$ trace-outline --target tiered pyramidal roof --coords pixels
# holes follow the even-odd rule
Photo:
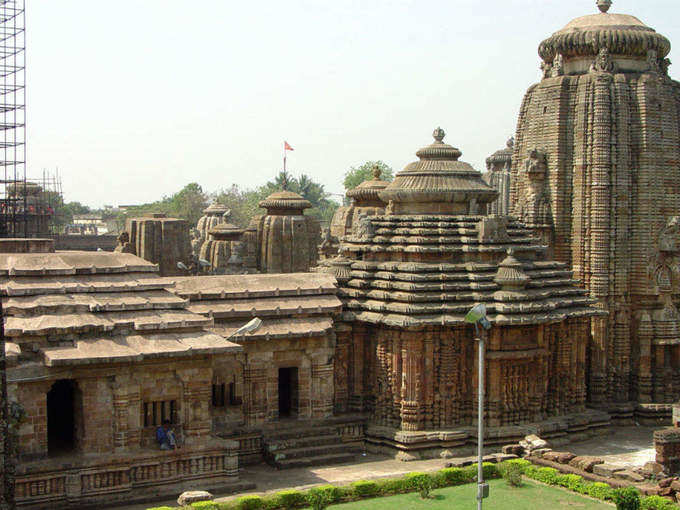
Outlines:
[[[524,225],[510,218],[476,214],[486,209],[481,206],[495,199],[497,192],[483,181],[480,173],[468,164],[457,160],[462,152],[443,142],[444,132],[438,128],[434,133],[435,143],[418,151],[419,161],[409,164],[379,195],[388,205],[386,214],[363,218],[341,245],[341,254],[328,268],[340,280],[340,295],[345,304],[346,318],[401,327],[461,324],[466,313],[476,303],[485,302],[490,320],[498,324],[533,324],[559,321],[571,317],[593,316],[601,313],[575,280],[565,264],[545,259],[546,248],[540,245]]]

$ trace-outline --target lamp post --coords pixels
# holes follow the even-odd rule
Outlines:
[[[484,375],[484,365],[485,339],[486,331],[490,329],[491,325],[486,316],[486,309],[484,304],[481,303],[476,305],[469,311],[465,317],[465,322],[474,324],[475,328],[475,336],[478,343],[478,477],[477,506],[478,510],[482,510],[482,500],[489,496],[489,486],[484,482],[483,469],[483,450],[484,428],[484,398],[485,394]],[[481,333],[479,328],[480,324],[482,327]]]

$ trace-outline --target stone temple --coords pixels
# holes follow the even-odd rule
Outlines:
[[[17,500],[23,508],[70,507],[167,496],[197,485],[224,490],[237,487],[241,467],[266,460],[280,469],[348,461],[362,448],[390,453],[403,460],[472,453],[475,445],[476,358],[472,327],[462,320],[474,303],[485,302],[492,324],[487,355],[487,413],[492,445],[508,442],[532,430],[558,437],[596,433],[608,425],[608,414],[586,409],[586,360],[590,319],[603,313],[577,284],[564,263],[547,260],[545,248],[525,225],[504,216],[485,216],[486,206],[498,195],[469,164],[459,161],[460,151],[443,142],[444,132],[437,128],[434,143],[418,151],[419,158],[376,192],[383,207],[358,217],[351,230],[340,238],[339,255],[314,272],[200,276],[158,276],[160,265],[126,252],[55,252],[49,240],[0,241],[0,290],[6,315],[8,395],[23,410],[18,432]],[[265,200],[270,215],[254,219],[251,235],[262,240],[253,254],[266,264],[278,258],[290,265],[311,263],[317,224],[301,214],[306,201],[285,191]],[[155,428],[168,418],[183,444],[179,450],[159,451],[154,438]],[[262,320],[261,329],[241,335],[237,329],[255,316]]]
[[[514,206],[512,213],[539,234],[556,259],[569,265],[608,316],[593,321],[589,373],[590,401],[608,408],[614,417],[631,418],[635,410],[640,418],[669,417],[670,408],[667,404],[680,398],[680,368],[678,355],[680,326],[677,307],[680,281],[678,258],[680,254],[680,168],[680,84],[668,77],[670,42],[634,16],[608,12],[611,1],[598,1],[601,12],[575,19],[541,43],[538,51],[542,60],[543,80],[529,88],[521,107],[513,153],[511,202]]]

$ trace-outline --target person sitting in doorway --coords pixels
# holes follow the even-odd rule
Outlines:
[[[157,428],[156,433],[156,438],[161,450],[174,450],[177,446],[176,440],[174,432],[170,427],[170,420],[166,419],[167,420],[163,420],[162,425]]]

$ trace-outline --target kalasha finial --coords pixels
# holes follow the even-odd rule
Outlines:
[[[612,0],[597,0],[597,5],[599,9],[602,13],[607,13],[612,4]]]
[[[381,175],[381,171],[382,172],[378,164],[375,164],[373,167],[372,171],[374,179],[379,179]]]
[[[434,139],[438,142],[442,142],[443,138],[445,137],[445,133],[443,129],[439,127],[434,130],[433,135]]]

